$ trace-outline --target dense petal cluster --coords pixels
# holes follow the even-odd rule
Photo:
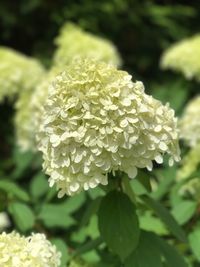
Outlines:
[[[200,54],[200,35],[197,35],[192,37],[185,40],[179,42],[175,44],[171,47],[165,51],[161,59],[161,67],[164,69],[170,69],[174,71],[180,72],[188,79],[196,78],[199,82],[200,80],[200,60],[199,62]]]
[[[197,97],[190,101],[186,108],[182,117],[179,122],[180,133],[180,137],[190,146],[193,147],[197,145],[200,141],[200,96],[197,96]]]
[[[48,91],[51,86],[51,83],[55,75],[59,73],[59,68],[52,68],[51,70],[43,75],[43,79],[39,82],[35,89],[31,93],[25,93],[22,95],[17,103],[17,112],[15,118],[16,129],[17,137],[18,144],[22,151],[30,150],[35,151],[36,149],[36,133],[38,129],[40,122],[44,103],[48,95]]]
[[[1,57],[0,66],[0,103],[7,96],[10,100],[17,94],[25,90],[32,89],[36,84],[43,73],[44,72],[43,68],[40,63],[36,60],[28,57],[17,52],[11,49],[3,47],[0,47],[0,59]]]
[[[14,232],[7,234],[4,231],[0,236],[0,266],[9,267],[18,267],[16,266],[25,267],[60,267],[60,261],[61,253],[57,251],[56,247],[49,242],[43,234],[33,234],[28,237],[20,236],[18,233]]]
[[[38,136],[39,144],[39,150],[43,151],[44,165],[45,172],[50,175],[49,182],[52,187],[55,183],[60,191],[58,195],[60,198],[65,194],[71,195],[83,189],[86,190],[93,188],[100,184],[106,185],[108,181],[107,173],[119,170],[127,173],[130,178],[134,178],[137,173],[137,168],[145,168],[152,170],[152,160],[162,164],[164,152],[170,155],[170,163],[179,160],[179,151],[178,140],[177,121],[174,117],[174,111],[151,96],[145,94],[144,87],[142,82],[133,82],[130,75],[127,72],[118,70],[113,66],[91,60],[81,60],[75,61],[56,77],[53,83],[53,88],[50,93],[46,102],[40,129]]]
[[[54,65],[62,65],[69,64],[72,60],[75,57],[88,58],[93,59],[118,66],[122,63],[119,55],[114,45],[109,41],[84,31],[77,26],[71,23],[66,23],[62,28],[60,34],[56,39],[57,48],[54,59]]]
[[[10,226],[10,221],[8,216],[6,212],[0,212],[0,232],[6,228]]]

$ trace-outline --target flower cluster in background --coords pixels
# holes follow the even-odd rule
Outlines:
[[[46,238],[44,234],[33,234],[27,237],[21,236],[18,233],[14,232],[7,234],[4,231],[0,236],[0,266],[13,267],[18,267],[16,266],[25,267],[29,266],[42,267],[60,267],[60,261],[61,253],[57,251],[56,247],[49,242]]]
[[[190,179],[185,183],[181,186],[179,191],[180,195],[182,195],[186,197],[191,197],[191,198],[196,200],[198,204],[200,201],[200,177],[193,177],[195,178]]]
[[[197,170],[198,166],[200,163],[200,156],[199,158],[200,152],[200,143],[193,148],[190,149],[190,150],[182,160],[182,165],[178,172],[178,179],[181,179],[189,177],[192,174]]]
[[[83,189],[86,190],[93,188],[100,184],[106,185],[108,181],[107,173],[119,170],[127,173],[130,178],[134,178],[137,174],[137,168],[145,168],[152,170],[154,160],[158,163],[163,163],[163,154],[167,153],[171,155],[170,162],[179,161],[179,155],[177,121],[174,116],[174,111],[167,105],[162,105],[161,102],[146,94],[142,82],[133,82],[130,75],[126,72],[117,70],[116,68],[106,64],[87,59],[88,60],[76,60],[57,76],[52,84],[54,89],[52,89],[45,104],[45,109],[38,138],[39,142],[39,150],[43,151],[44,165],[45,172],[50,175],[50,186],[56,185],[59,190],[59,198],[66,194],[71,195]]]
[[[9,48],[4,47],[0,47],[0,56],[1,60],[0,65],[0,101],[1,103],[4,99],[6,97],[11,100],[18,94],[22,94],[26,91],[32,90],[36,85],[41,77],[44,73],[42,65],[36,60],[28,57],[24,55]]]
[[[23,94],[20,98],[17,104],[18,109],[15,118],[15,122],[17,137],[18,144],[22,151],[26,151],[30,150],[34,152],[38,149],[36,149],[36,134],[39,128],[40,123],[44,104],[48,95],[48,91],[50,90],[52,81],[55,75],[59,73],[59,68],[54,67],[50,70],[44,74],[42,78],[38,84],[32,92],[27,94]]]
[[[188,103],[187,107],[186,107],[182,117],[179,121],[180,135],[181,138],[191,147],[193,147],[197,145],[200,141],[200,96],[197,96]]]
[[[200,176],[198,175],[188,180],[187,178],[195,174],[199,167],[200,161],[200,96],[197,96],[190,101],[183,112],[183,116],[179,119],[180,136],[189,147],[190,148],[188,152],[184,157],[180,168],[177,174],[177,180],[186,179],[180,189],[180,193],[184,195],[189,194],[198,199],[200,196]]]
[[[94,35],[90,33],[86,32],[74,24],[70,23],[66,23],[62,28],[59,35],[56,39],[55,42],[57,46],[57,49],[55,53],[54,60],[54,64],[59,66],[63,66],[70,63],[75,57],[94,59],[98,61],[103,61],[103,62],[112,64],[116,66],[121,66],[121,59],[115,47],[111,42],[107,40]]]
[[[200,35],[196,35],[194,36],[174,44],[172,47],[168,48],[164,53],[161,60],[161,67],[164,69],[170,69],[174,71],[181,72],[187,79],[191,79],[194,78],[198,81],[200,81],[200,60],[199,62],[200,54]]]

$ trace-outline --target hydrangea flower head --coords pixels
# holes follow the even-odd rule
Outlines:
[[[37,83],[43,74],[44,70],[40,63],[36,60],[28,57],[20,53],[8,48],[4,47],[0,47],[0,59],[1,57],[0,66],[0,103],[6,96],[10,99],[15,98],[16,94],[20,93],[25,90],[31,90]]]
[[[177,179],[179,180],[187,178],[191,175],[197,170],[199,165],[200,165],[200,142],[199,144],[192,148],[190,150],[187,154],[183,159],[182,161],[182,165],[178,172],[178,174]]]
[[[180,133],[180,137],[191,147],[193,147],[200,143],[200,100],[200,96],[197,96],[197,97],[191,100],[187,106],[183,115],[179,122]]]
[[[50,71],[44,74],[41,80],[32,92],[26,92],[22,95],[20,97],[16,104],[16,108],[17,110],[15,118],[16,132],[17,138],[17,142],[21,150],[25,151],[29,150],[34,151],[36,150],[36,133],[38,129],[40,122],[44,103],[48,95],[48,91],[50,87],[51,82],[55,75],[59,73],[59,68],[52,68]]]
[[[57,251],[56,247],[49,242],[43,234],[33,234],[28,237],[20,236],[18,233],[14,232],[7,234],[4,231],[0,236],[0,266],[13,267],[19,266],[22,267],[34,266],[35,267],[60,267],[60,261],[61,253]]]
[[[121,60],[119,55],[114,45],[109,41],[86,32],[74,24],[70,23],[66,23],[62,28],[60,34],[56,39],[57,50],[55,54],[54,61],[54,65],[62,65],[68,64],[72,61],[74,57],[88,58],[106,62],[117,66],[121,65]]]
[[[199,82],[200,80],[200,60],[199,62],[200,54],[200,35],[195,35],[195,36],[179,42],[175,44],[171,47],[165,51],[161,59],[161,67],[164,69],[170,69],[174,71],[180,72],[188,79],[196,78]]]
[[[125,172],[130,178],[134,178],[137,173],[137,168],[143,168],[152,169],[152,160],[162,164],[164,153],[168,153],[171,157],[170,162],[179,160],[179,151],[178,140],[177,121],[174,117],[174,111],[151,96],[145,94],[142,82],[133,82],[130,75],[127,72],[118,70],[113,66],[87,59],[75,61],[56,77],[53,83],[53,88],[50,92],[46,102],[40,129],[38,136],[39,144],[39,148],[43,153],[45,172],[50,175],[49,182],[52,187],[55,183],[60,191],[58,196],[61,197],[65,194],[71,195],[82,190],[87,190],[95,187],[99,184],[106,185],[108,182],[108,173],[118,171]]]

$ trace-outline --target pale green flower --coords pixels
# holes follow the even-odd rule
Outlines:
[[[15,118],[16,131],[17,139],[18,144],[22,151],[30,150],[35,151],[36,149],[36,133],[38,129],[40,122],[44,103],[48,95],[48,91],[51,86],[51,82],[55,75],[59,73],[59,68],[52,68],[50,71],[44,74],[41,80],[32,92],[25,92],[19,99],[16,105],[17,107],[17,112]]]
[[[188,104],[186,108],[182,117],[179,122],[180,133],[180,137],[191,147],[193,147],[197,145],[200,141],[200,96],[197,96],[197,97],[191,100]]]
[[[182,186],[181,187],[179,191],[180,195],[187,196],[191,196],[199,202],[200,202],[200,177],[196,177],[188,181]]]
[[[0,102],[2,102],[5,97],[12,100],[16,95],[24,91],[31,90],[37,83],[39,78],[43,73],[43,68],[37,60],[33,59],[11,49],[4,47],[0,47],[0,59],[1,57],[0,66]]]
[[[0,236],[0,266],[5,267],[46,267],[59,267],[60,263],[61,253],[57,251],[56,247],[49,242],[43,234],[33,234],[28,237],[20,236],[18,233],[14,232],[7,234],[4,231]]]
[[[106,185],[108,182],[108,173],[119,170],[125,172],[130,178],[134,178],[137,173],[137,168],[145,168],[152,170],[154,160],[158,163],[163,163],[163,154],[167,153],[171,156],[170,163],[172,164],[174,160],[179,161],[179,151],[178,140],[177,121],[174,117],[174,111],[151,96],[145,94],[142,82],[133,82],[130,75],[126,72],[117,70],[115,67],[88,59],[75,61],[56,77],[53,83],[52,89],[49,93],[45,106],[38,136],[39,144],[39,150],[43,152],[44,166],[46,173],[50,175],[49,182],[52,187],[55,183],[59,191],[59,198],[66,194],[71,195],[82,190],[87,190],[95,187],[99,184]]]
[[[109,63],[117,66],[121,65],[121,60],[116,48],[110,41],[104,39],[87,32],[86,32],[74,24],[70,23],[66,23],[62,28],[59,35],[55,40],[57,47],[57,49],[55,53],[54,62],[55,65],[60,65],[62,66],[71,62],[74,57],[88,58],[93,59],[100,61],[104,61],[105,63]]]
[[[200,163],[200,144],[199,144],[192,148],[191,148],[187,155],[183,158],[182,162],[182,166],[178,172],[177,180],[182,179],[187,178],[193,173],[196,171]]]
[[[200,55],[200,35],[196,35],[194,36],[174,44],[169,48],[165,51],[161,59],[161,67],[164,69],[170,69],[174,71],[180,72],[188,79],[196,78],[199,82],[200,80],[200,59],[199,61]]]

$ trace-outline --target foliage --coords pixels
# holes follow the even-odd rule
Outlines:
[[[16,113],[12,104],[5,101],[0,104],[0,137],[1,141],[0,152],[0,213],[0,231],[12,232],[13,229],[25,236],[30,236],[32,232],[37,233],[44,233],[62,254],[61,261],[61,267],[78,267],[82,266],[91,267],[197,267],[200,263],[199,247],[200,241],[199,208],[200,184],[199,151],[198,147],[190,149],[180,142],[183,160],[180,165],[176,164],[172,167],[168,166],[168,157],[164,158],[163,166],[154,164],[152,173],[139,169],[136,179],[130,180],[126,174],[119,172],[117,178],[110,174],[108,178],[109,182],[107,186],[98,186],[87,191],[83,191],[72,197],[65,196],[61,199],[57,199],[57,192],[55,188],[49,188],[48,178],[42,170],[42,164],[41,155],[34,150],[30,151],[28,144],[26,153],[21,151],[17,145],[15,127],[13,120]],[[28,132],[32,134],[31,145],[35,145],[36,118],[40,122],[44,99],[49,92],[47,88],[55,71],[52,64],[55,50],[54,40],[58,34],[60,27],[66,22],[71,21],[90,33],[113,42],[119,51],[123,62],[122,68],[132,74],[134,80],[142,80],[147,87],[146,91],[164,103],[169,102],[179,116],[183,113],[184,105],[197,95],[199,88],[197,81],[187,81],[180,74],[160,70],[160,57],[164,50],[174,43],[198,33],[198,23],[200,17],[198,11],[200,7],[198,1],[192,4],[187,1],[146,1],[130,0],[74,1],[19,0],[13,1],[0,1],[0,13],[2,21],[0,26],[1,34],[0,39],[2,45],[11,47],[25,54],[34,56],[49,68],[49,72],[43,75],[42,83],[38,85],[39,89],[31,93],[35,94],[35,100],[31,103],[29,96],[19,99],[23,106],[22,119],[17,121],[24,126],[23,117],[28,121]],[[37,96],[44,87],[44,96]],[[23,137],[20,131],[17,135]]]

